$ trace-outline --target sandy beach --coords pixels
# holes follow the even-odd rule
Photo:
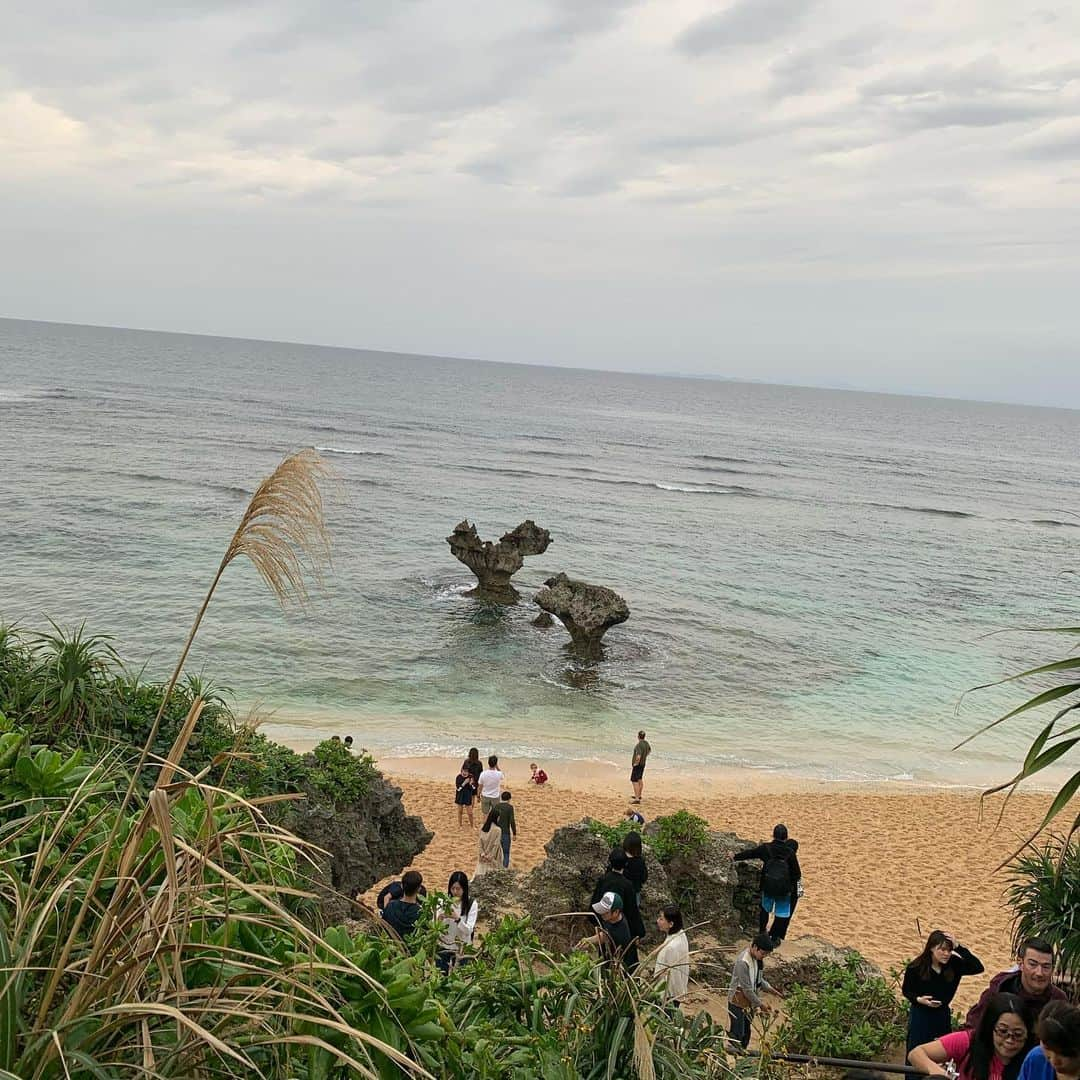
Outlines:
[[[1009,913],[1001,897],[1005,879],[995,868],[1039,822],[1051,796],[1039,793],[1014,796],[999,826],[1000,799],[980,803],[978,792],[823,784],[748,772],[695,777],[649,768],[641,810],[647,819],[685,808],[705,818],[716,829],[732,831],[757,843],[769,837],[773,824],[782,820],[798,840],[806,890],[789,935],[815,934],[837,944],[853,945],[886,971],[916,954],[932,928],[948,929],[981,958],[990,973],[1009,965]],[[528,761],[503,761],[507,789],[512,791],[520,835],[512,848],[512,867],[527,871],[544,859],[544,846],[556,828],[588,816],[613,823],[622,817],[629,803],[628,772],[582,762],[557,764],[543,789],[530,784]],[[380,760],[382,771],[401,787],[408,810],[420,815],[436,836],[414,864],[428,882],[444,889],[451,870],[462,869],[471,875],[476,863],[476,829],[458,828],[452,781],[460,762],[425,757]],[[962,981],[956,1005],[969,1005],[986,983],[982,977]]]

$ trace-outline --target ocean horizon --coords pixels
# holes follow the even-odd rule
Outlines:
[[[230,567],[187,666],[231,688],[240,712],[259,704],[268,736],[292,740],[348,733],[380,756],[446,756],[473,744],[506,756],[623,762],[640,726],[670,768],[748,768],[828,780],[979,786],[1009,776],[1044,717],[1020,718],[953,752],[952,746],[1025,698],[1023,686],[964,692],[1066,653],[1060,639],[998,630],[1076,623],[1067,585],[1080,525],[1080,411],[685,376],[639,375],[133,330],[0,320],[0,413],[6,453],[0,481],[7,541],[0,567],[0,619],[43,631],[47,617],[111,635],[125,660],[156,678],[168,674],[249,494],[289,451],[314,445],[335,468],[327,507],[336,567],[305,610],[281,613],[249,565]],[[537,631],[532,593],[557,571],[612,587],[629,601],[631,620],[609,632],[603,661],[587,664],[568,653],[564,630]],[[552,545],[514,576],[521,603],[498,609],[464,596],[475,580],[451,555],[444,538],[465,517],[492,541],[528,517],[552,532]]]

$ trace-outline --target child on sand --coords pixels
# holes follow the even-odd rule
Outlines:
[[[645,825],[645,820],[642,814],[632,806],[625,811],[624,819],[639,825]]]
[[[540,786],[546,783],[548,779],[546,772],[538,767],[536,763],[530,763],[531,776],[530,779],[532,783]]]

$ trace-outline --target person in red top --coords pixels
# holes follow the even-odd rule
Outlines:
[[[1016,1080],[1028,1050],[1035,1044],[1034,1033],[1028,1019],[1026,1005],[1019,996],[1011,994],[995,994],[987,1002],[976,1031],[964,1030],[943,1035],[938,1039],[915,1047],[908,1055],[908,1061],[914,1067],[932,1076],[949,1076],[944,1064],[950,1061],[955,1063],[959,1080]]]
[[[548,776],[544,770],[538,767],[535,763],[530,764],[531,776],[529,780],[539,786],[545,784],[548,780]]]

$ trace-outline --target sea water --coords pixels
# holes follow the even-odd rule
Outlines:
[[[1080,501],[1080,411],[420,357],[301,345],[0,320],[0,618],[40,631],[47,619],[109,635],[132,668],[168,673],[250,493],[288,452],[316,445],[336,472],[327,503],[335,565],[305,610],[282,613],[247,563],[229,567],[187,666],[231,688],[241,709],[259,703],[272,736],[303,739],[348,733],[379,754],[456,754],[472,744],[507,755],[626,762],[638,727],[646,728],[658,760],[677,767],[744,766],[840,780],[913,780],[975,785],[1007,775],[1041,718],[1011,722],[955,752],[953,745],[1024,698],[1022,686],[964,695],[967,689],[1065,654],[1071,640],[994,630],[1075,623]],[[609,632],[599,664],[574,659],[562,629],[536,630],[531,598],[545,578],[559,571],[614,588],[630,603],[631,620]],[[475,579],[451,556],[444,537],[465,517],[491,540],[530,517],[551,532],[552,544],[517,573],[518,606],[491,608],[464,595]]]

